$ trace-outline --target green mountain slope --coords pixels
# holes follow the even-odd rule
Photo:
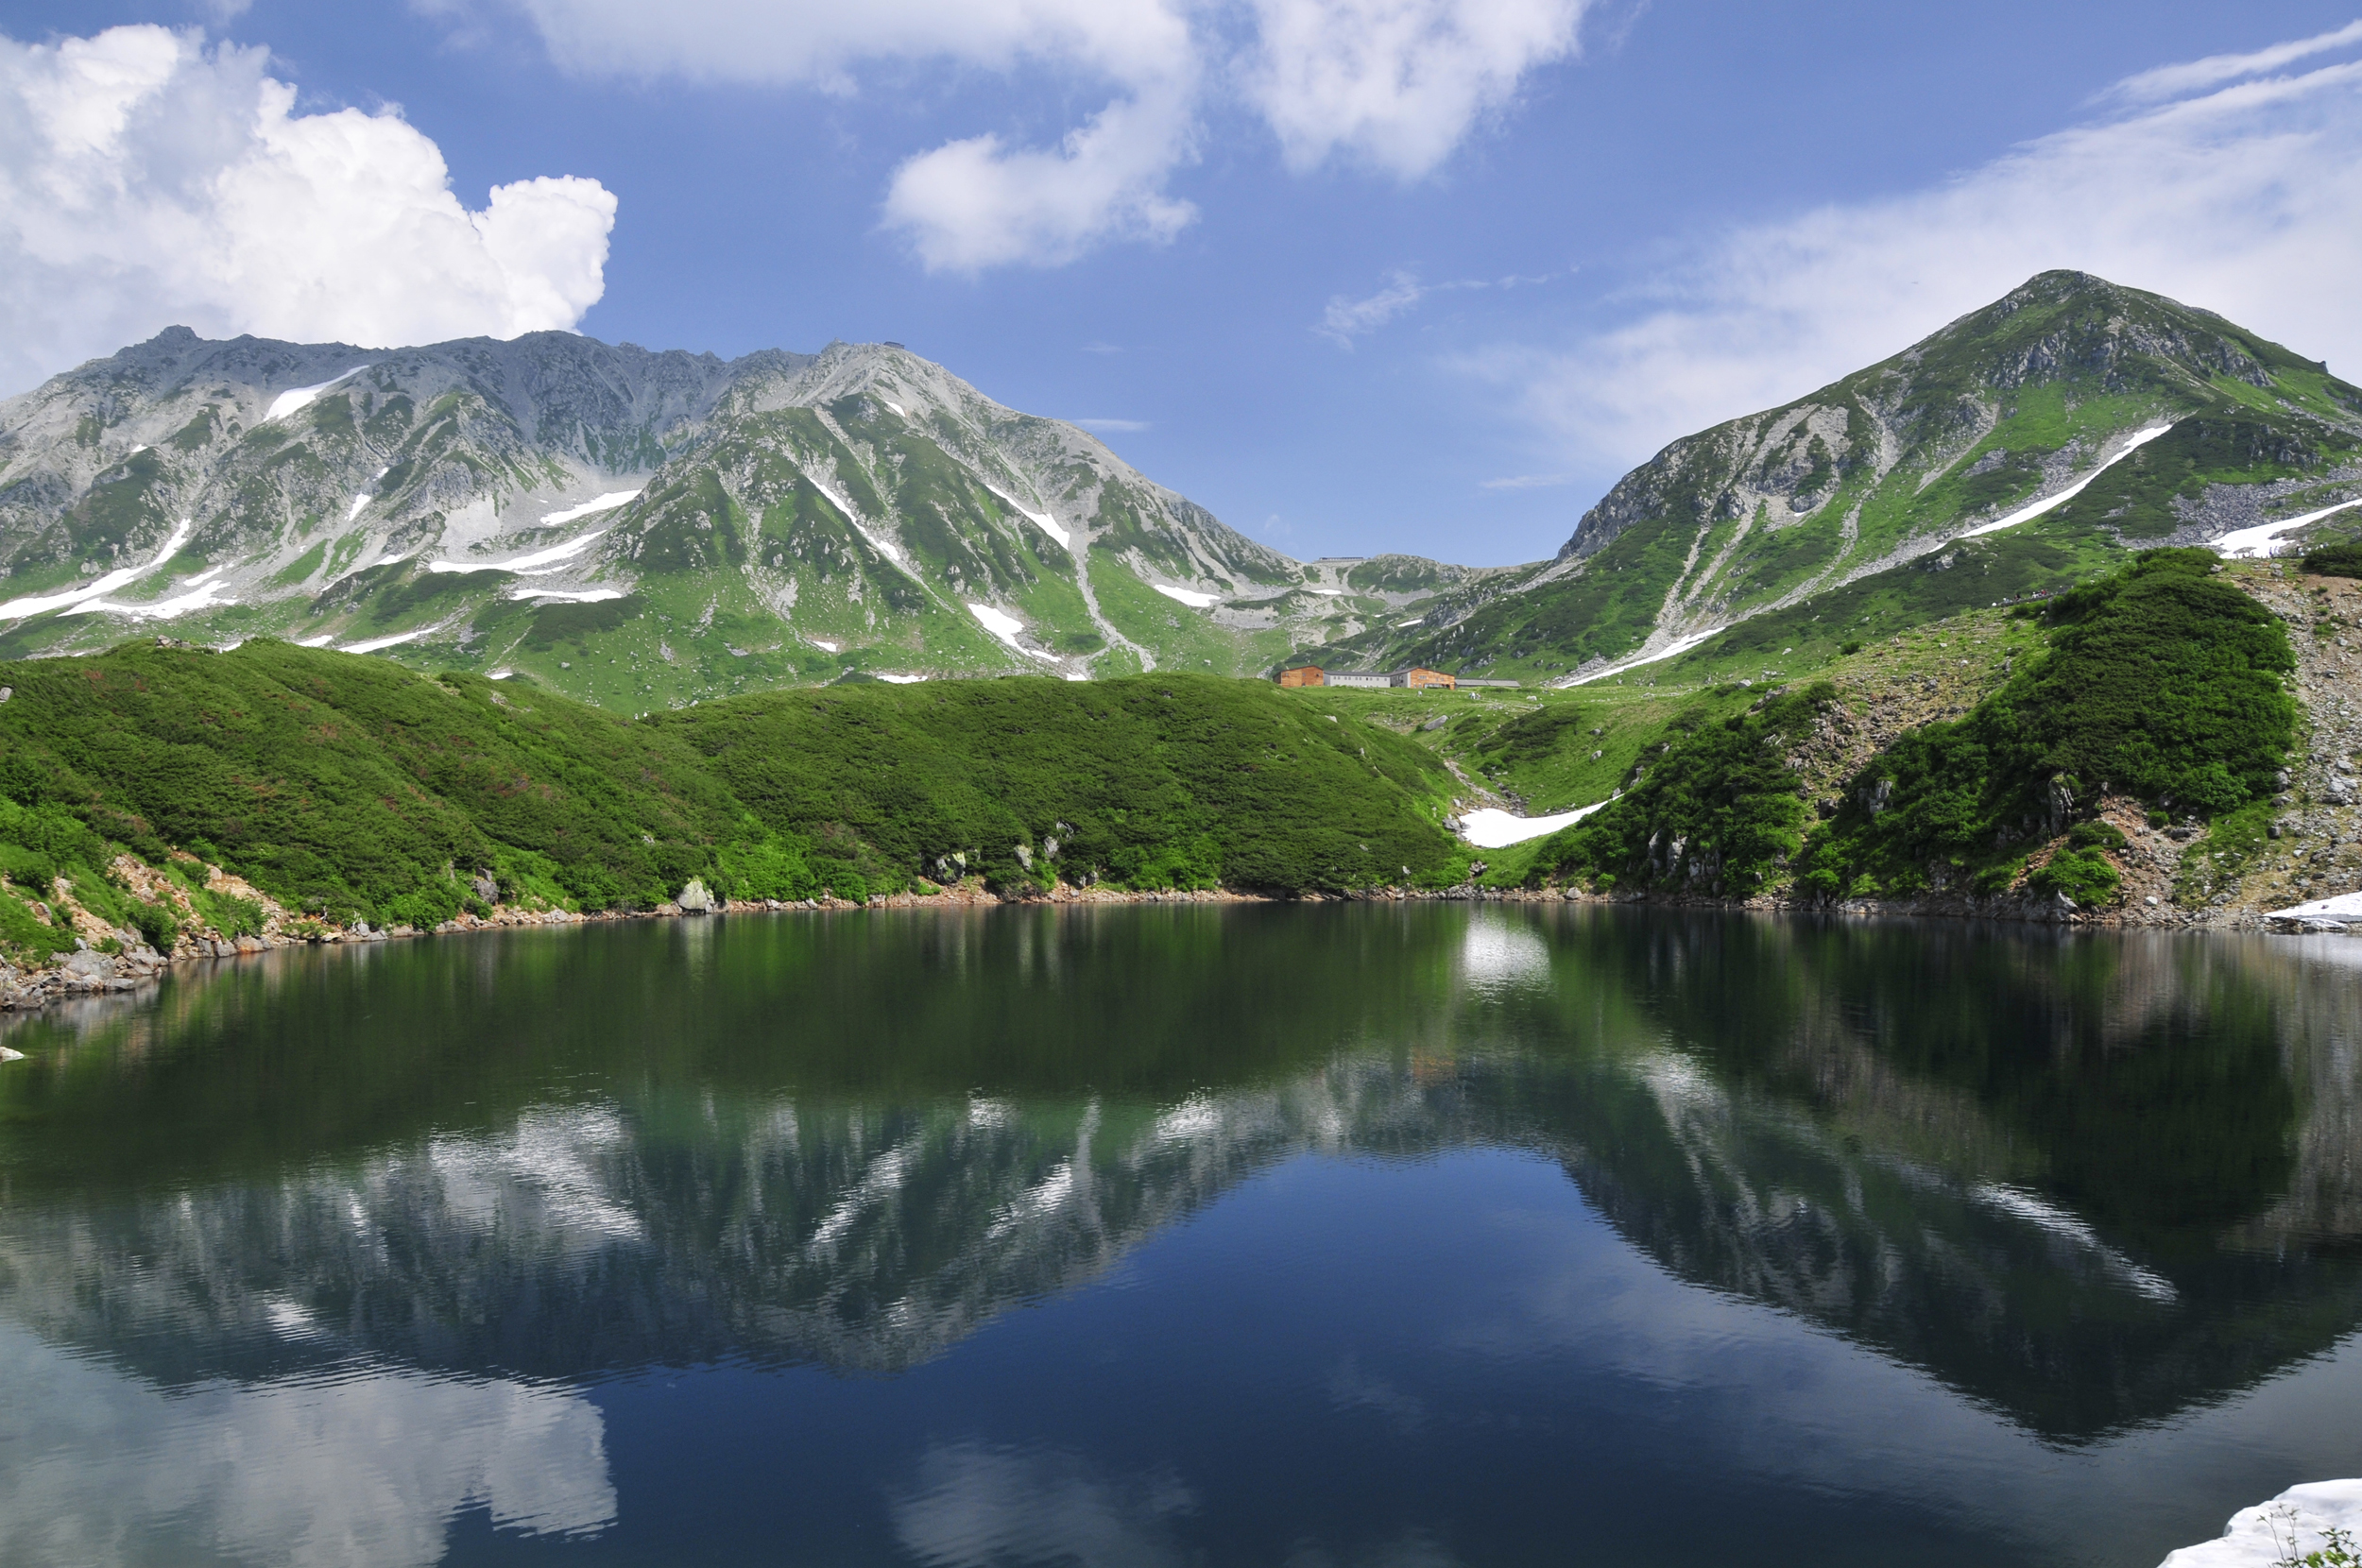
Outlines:
[[[2208,541],[2229,532],[2362,497],[2362,392],[2312,363],[2208,313],[2076,272],[2051,272],[1891,358],[1793,402],[1679,440],[1619,482],[1583,520],[1555,561],[1437,607],[1416,627],[1361,634],[1334,650],[1343,662],[1428,662],[1448,670],[1548,679],[1584,675],[1716,629],[1780,616],[1749,651],[1817,638],[1833,653],[1850,626],[1880,631],[2014,595],[2063,587],[2114,567],[2127,549]]]

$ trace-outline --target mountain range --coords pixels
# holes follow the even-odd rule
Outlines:
[[[2315,514],[2333,530],[2362,493],[2362,390],[2214,315],[2076,272],[2049,272],[1880,364],[1786,405],[1677,440],[1614,486],[1549,562],[1476,569],[1400,555],[1299,562],[1243,537],[1071,425],[1012,411],[895,343],[718,358],[548,332],[394,349],[203,338],[178,327],[0,404],[0,657],[88,651],[145,630],[214,645],[263,636],[537,681],[623,711],[746,690],[850,679],[1030,673],[1083,679],[1156,669],[1260,674],[1294,657],[1568,683],[1659,659],[1730,655],[1834,654],[1847,638],[2074,582],[2150,543],[2194,542]]]

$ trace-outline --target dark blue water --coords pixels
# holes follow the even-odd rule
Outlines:
[[[664,923],[290,953],[176,977],[155,995],[14,1023],[0,1082],[0,1562],[1369,1563],[2150,1563],[2293,1482],[2362,1470],[2362,976],[2342,939],[2062,935],[1942,925],[1848,926],[1585,909],[1249,908],[771,917]]]

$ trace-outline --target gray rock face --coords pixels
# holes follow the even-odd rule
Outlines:
[[[684,887],[676,901],[682,913],[689,914],[703,914],[710,912],[716,908],[718,902],[699,878],[692,878]]]
[[[479,873],[471,879],[471,887],[477,897],[488,904],[498,903],[499,887],[496,880],[487,874]]]

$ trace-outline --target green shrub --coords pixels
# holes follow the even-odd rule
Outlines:
[[[2121,875],[2097,848],[2062,849],[2028,878],[2028,887],[2039,894],[2063,894],[2080,906],[2094,906],[2114,900],[2121,888]]]
[[[264,930],[266,915],[264,906],[259,901],[198,889],[192,895],[198,915],[222,937],[231,939],[243,936],[260,936]]]
[[[2112,824],[2097,819],[2075,825],[2068,834],[2068,846],[2072,849],[2097,848],[2118,850],[2124,849],[2128,843],[2124,834]]]
[[[46,855],[20,844],[0,843],[0,873],[15,885],[32,891],[45,898],[49,896],[57,873],[56,867]]]
[[[813,897],[822,890],[802,840],[765,833],[761,838],[724,846],[716,852],[715,891],[725,898],[753,901],[768,900],[796,901]]]
[[[2347,577],[2362,577],[2362,542],[2348,541],[2320,548],[2307,553],[2301,559],[2302,570],[2309,574]]]
[[[41,963],[58,954],[74,951],[74,935],[43,919],[21,898],[11,893],[0,892],[0,944],[22,962]]]
[[[128,904],[129,922],[150,946],[161,952],[169,953],[178,941],[181,925],[172,911],[163,904],[133,899]]]

